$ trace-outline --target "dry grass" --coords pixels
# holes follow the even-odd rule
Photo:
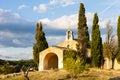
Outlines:
[[[120,72],[120,71],[116,70],[118,71],[114,70],[108,70],[94,69],[89,69],[91,70],[87,73],[85,72],[81,74],[80,75],[79,79],[80,78],[79,80],[116,80],[117,77],[117,80],[120,80],[120,74],[119,76]]]
[[[108,70],[94,69],[90,69],[90,71],[81,73],[82,74],[78,74],[78,77],[74,78],[74,80],[120,80],[120,71],[118,70]],[[60,71],[54,70],[50,70],[48,71],[44,71],[30,72],[29,75],[30,80],[71,80],[70,75],[67,71],[63,70],[58,70]],[[23,75],[22,76],[12,77],[14,78],[1,79],[4,80],[23,80]]]

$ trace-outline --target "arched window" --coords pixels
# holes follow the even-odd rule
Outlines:
[[[69,30],[68,33],[68,39],[70,39],[71,35]]]
[[[67,48],[69,48],[69,45],[67,45]]]

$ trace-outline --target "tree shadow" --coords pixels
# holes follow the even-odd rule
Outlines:
[[[65,78],[59,79],[57,80],[62,80],[71,79],[71,77],[69,73]]]
[[[120,80],[120,76],[119,77],[115,77],[108,79],[111,80]]]
[[[86,75],[83,75],[79,76],[81,75],[75,76],[71,76],[69,73],[65,78],[57,79],[60,80],[65,80],[76,79],[74,80],[81,78],[98,78],[100,76],[92,75],[88,75],[90,74]]]
[[[68,80],[73,79],[71,80],[75,79],[78,79],[80,77],[78,76],[71,76],[69,73],[65,78],[59,79],[57,80]]]

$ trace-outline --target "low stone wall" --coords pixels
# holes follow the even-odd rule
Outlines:
[[[120,69],[120,65],[117,61],[116,58],[114,64],[115,62],[114,67],[114,69]]]
[[[105,61],[104,62],[103,68],[106,69],[111,69],[112,67],[112,60],[108,59],[109,58],[104,58]],[[115,58],[114,65],[114,69],[120,69],[120,65]]]
[[[1,74],[0,79],[4,79],[12,77],[16,77],[17,76],[22,75],[22,73],[14,73],[12,74],[2,75]]]

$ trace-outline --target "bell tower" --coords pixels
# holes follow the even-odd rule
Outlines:
[[[68,29],[66,32],[66,40],[73,40],[74,39],[73,32],[71,29]]]

